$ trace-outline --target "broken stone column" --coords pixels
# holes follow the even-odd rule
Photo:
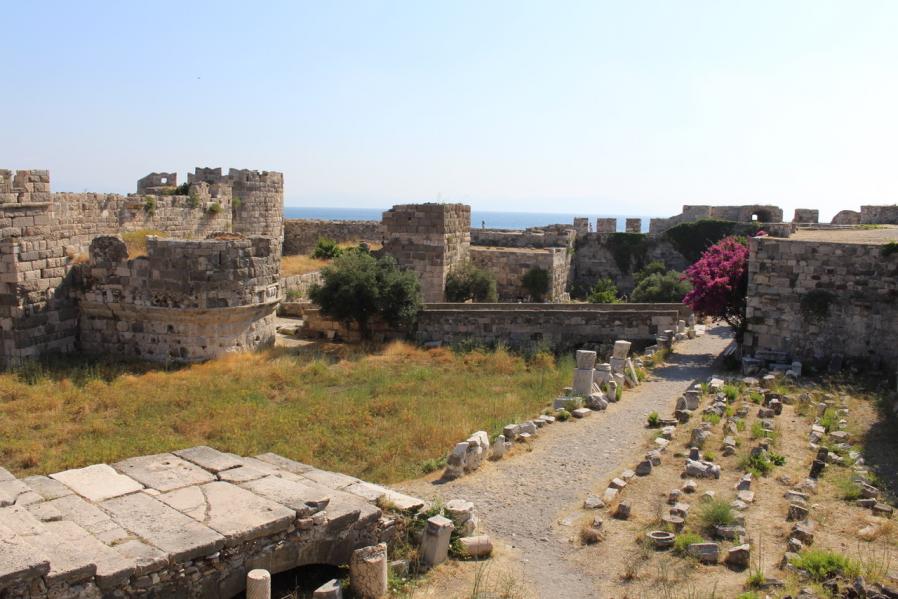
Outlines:
[[[628,356],[632,343],[624,340],[616,340],[613,347],[613,351],[612,356],[616,358],[625,358]]]
[[[459,477],[463,475],[465,471],[466,460],[469,447],[469,442],[463,442],[456,445],[450,453],[447,459],[447,464],[443,474],[443,478],[451,480]]]
[[[350,564],[350,587],[356,595],[365,599],[378,599],[386,595],[388,591],[388,579],[387,546],[385,542],[380,544],[366,547],[356,550],[352,553]]]
[[[267,570],[261,569],[254,569],[247,574],[246,583],[246,599],[271,599],[271,575]]]
[[[600,386],[605,385],[608,381],[613,380],[612,369],[610,363],[600,363],[595,366],[594,383]]]
[[[575,396],[588,397],[593,391],[593,386],[595,370],[596,352],[584,350],[578,350],[576,354],[577,367],[574,373],[573,387],[572,391]]]
[[[433,567],[445,561],[448,557],[451,534],[454,529],[452,521],[445,517],[437,515],[428,519],[421,545],[422,557],[425,566],[429,567]]]
[[[343,598],[341,585],[338,579],[332,579],[314,591],[312,598],[315,599],[341,599]]]

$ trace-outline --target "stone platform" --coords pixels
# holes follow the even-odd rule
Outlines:
[[[270,453],[248,458],[202,446],[169,453],[131,458],[111,465],[99,464],[43,476],[33,476],[19,480],[0,467],[0,597],[49,598],[150,597],[191,597],[230,598],[243,590],[247,571],[261,567],[275,573],[310,564],[345,565],[354,549],[391,540],[395,522],[377,506],[382,502],[402,511],[417,511],[425,502],[346,475],[325,471]]]

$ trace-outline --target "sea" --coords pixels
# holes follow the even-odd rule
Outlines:
[[[574,217],[588,217],[593,229],[597,218],[617,218],[617,231],[625,230],[625,219],[635,217],[631,215],[592,214],[588,213],[551,213],[488,211],[472,209],[471,218],[471,227],[479,227],[505,229],[523,229],[554,224],[573,224]],[[284,209],[285,218],[335,220],[364,220],[381,221],[382,213],[387,209],[365,208],[298,207],[287,205]],[[643,216],[642,221],[642,232],[648,232],[650,216]]]

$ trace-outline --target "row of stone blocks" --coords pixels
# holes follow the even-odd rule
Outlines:
[[[0,468],[0,596],[35,598],[170,596],[197,597],[230,597],[242,591],[247,571],[261,567],[275,573],[308,564],[347,565],[354,550],[390,540],[394,523],[375,505],[383,499],[402,511],[416,511],[425,505],[422,501],[349,476],[324,471],[272,454],[243,457],[202,446],[174,452],[133,458],[110,465],[102,464],[19,480]]]

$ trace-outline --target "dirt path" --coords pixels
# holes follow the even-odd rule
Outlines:
[[[653,410],[666,417],[672,412],[677,397],[694,381],[708,377],[714,360],[730,341],[727,328],[716,327],[700,338],[680,343],[666,366],[653,370],[653,380],[625,393],[623,401],[576,423],[554,424],[542,430],[529,452],[518,449],[514,455],[502,461],[487,465],[476,473],[439,486],[428,480],[409,481],[395,486],[415,495],[446,500],[461,498],[473,501],[485,529],[497,539],[514,547],[521,556],[524,570],[541,597],[587,598],[597,597],[596,582],[567,559],[575,547],[570,541],[579,531],[573,517],[565,524],[567,517],[577,514],[585,496],[604,488],[609,476],[635,464],[641,458],[647,434],[645,426],[646,416]]]

